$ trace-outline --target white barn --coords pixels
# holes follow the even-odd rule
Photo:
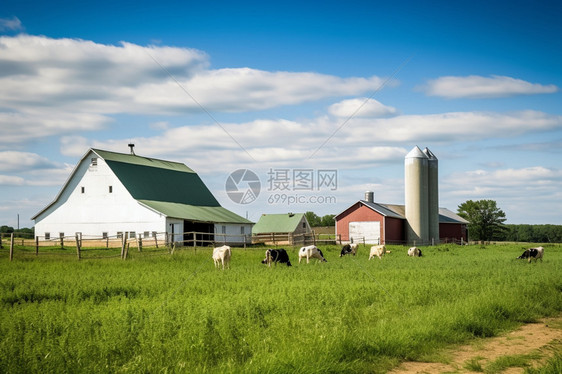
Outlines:
[[[77,234],[84,238],[91,237],[97,238],[114,237],[128,233],[129,237],[151,237],[156,234],[162,238],[167,234],[167,238],[177,242],[193,239],[192,235],[183,233],[192,232],[200,232],[209,234],[197,236],[197,240],[205,239],[234,244],[251,241],[252,222],[222,207],[196,173],[184,164],[180,163],[138,156],[133,153],[125,154],[95,149],[90,149],[82,158],[54,200],[32,218],[35,222],[35,236],[47,239],[63,236],[73,236]]]

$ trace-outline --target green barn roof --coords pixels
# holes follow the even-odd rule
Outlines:
[[[90,149],[80,162],[91,152],[102,158],[135,200],[151,209],[169,217],[202,222],[231,223],[252,223],[252,222],[222,207],[198,175],[193,170],[182,163],[151,158],[96,149]],[[55,203],[59,197],[60,192],[56,199],[48,206],[31,219],[34,219],[51,205]]]
[[[299,213],[295,214],[289,213],[291,214],[264,214],[260,217],[259,221],[255,224],[252,230],[252,234],[271,233],[284,233],[293,232],[297,229],[298,225],[301,221],[304,216],[304,213]]]

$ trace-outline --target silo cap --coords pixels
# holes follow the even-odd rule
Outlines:
[[[415,146],[405,157],[406,159],[411,158],[421,158],[426,159],[429,157],[423,152],[422,152],[418,146]]]
[[[423,152],[425,153],[428,158],[428,159],[433,160],[437,160],[437,157],[426,147]]]

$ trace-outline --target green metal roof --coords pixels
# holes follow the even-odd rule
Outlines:
[[[299,213],[295,214],[264,214],[260,217],[259,221],[255,224],[252,230],[252,234],[269,233],[283,233],[294,232],[304,215],[304,213]]]
[[[146,166],[163,169],[173,170],[181,172],[189,172],[194,173],[193,170],[182,163],[163,160],[139,156],[132,154],[126,154],[102,150],[92,148],[91,150],[101,157],[103,159],[107,161],[115,161],[130,164]]]
[[[220,206],[196,206],[170,202],[143,200],[139,200],[139,202],[167,216],[187,220],[203,222],[228,223],[245,223],[252,224],[252,222]]]
[[[167,168],[163,168],[143,165],[136,163],[129,163],[118,161],[106,160],[107,164],[127,189],[132,196],[137,200],[148,200],[161,201],[201,206],[221,206],[197,174],[192,171],[180,171]]]

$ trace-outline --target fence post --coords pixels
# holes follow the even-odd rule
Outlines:
[[[2,241],[3,235],[3,234],[0,233],[0,249],[4,248],[3,247]]]
[[[13,259],[14,241],[14,234],[12,231],[10,238],[10,243],[9,260],[12,261]]]
[[[195,232],[192,233],[193,237],[193,247],[195,251],[196,248],[196,237],[197,233]]]
[[[76,247],[77,255],[78,260],[80,260],[81,256],[80,255],[80,241],[79,236],[77,233],[75,236],[76,243]]]
[[[60,241],[61,249],[64,249],[64,237],[62,234],[58,237],[60,237]]]
[[[126,259],[128,255],[128,251],[129,249],[130,243],[127,243],[125,247],[124,259]]]
[[[140,234],[137,240],[137,244],[138,250],[140,252],[142,252],[142,237],[140,237]]]
[[[37,235],[35,238],[35,253],[37,257],[39,250],[39,238]]]
[[[158,244],[157,233],[155,232],[154,231],[153,235],[155,243],[156,248],[158,249]]]
[[[121,256],[122,259],[126,259],[126,255],[125,250],[126,244],[127,242],[128,232],[125,232],[122,237],[122,241]]]
[[[244,249],[246,249],[246,236],[244,233],[243,240]]]

